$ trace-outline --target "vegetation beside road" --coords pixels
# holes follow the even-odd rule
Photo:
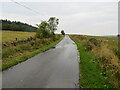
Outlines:
[[[117,38],[107,37],[88,36],[80,35],[70,35],[71,39],[77,44],[78,50],[80,54],[80,64],[79,62],[80,68],[80,86],[84,87],[85,88],[116,88],[120,87],[120,82],[119,80],[120,76],[119,55],[118,57],[119,52],[117,51],[118,49],[118,40]]]
[[[35,56],[37,54],[47,50],[53,47],[59,42],[62,40],[63,36],[57,35],[56,34],[54,39],[52,38],[37,39],[27,43],[18,45],[16,46],[7,47],[2,50],[2,70],[4,70],[10,67],[26,60],[30,58],[31,57]]]
[[[11,43],[1,44],[3,45],[2,50],[2,70],[4,70],[10,67],[26,60],[33,56],[35,56],[37,54],[47,50],[53,47],[59,42],[62,40],[63,36],[61,35],[55,34],[56,29],[57,31],[57,26],[59,23],[59,19],[58,19],[54,17],[49,17],[51,18],[47,21],[43,21],[39,24],[37,25],[38,27],[36,30],[36,34],[33,32],[24,32],[8,31],[3,31],[3,42],[1,43],[9,42]],[[10,24],[14,25],[14,23],[18,24],[20,22],[10,22]],[[3,23],[3,26],[7,24]],[[26,27],[30,26],[26,24]]]

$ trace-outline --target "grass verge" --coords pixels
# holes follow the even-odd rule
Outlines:
[[[43,52],[51,48],[61,41],[63,38],[63,36],[54,41],[51,39],[41,40],[35,41],[22,45],[16,46],[18,47],[5,48],[5,51],[3,48],[3,54],[2,52],[3,57],[2,60],[3,58],[2,63],[2,70],[4,70],[10,68],[10,67],[22,62],[38,54],[39,53]]]
[[[99,66],[99,62],[93,61],[95,60],[93,59],[97,57],[91,53],[92,52],[86,50],[86,48],[84,44],[86,43],[86,41],[78,39],[78,38],[70,36],[73,41],[77,44],[78,50],[80,54],[80,62],[79,64],[80,68],[79,66],[80,70],[80,86],[82,86],[84,88],[114,88],[114,85],[110,84],[108,80],[109,80],[107,76],[104,76],[105,71]],[[84,39],[82,36],[81,39]]]

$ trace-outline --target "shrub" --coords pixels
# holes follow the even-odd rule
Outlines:
[[[113,53],[114,51],[115,55],[117,55],[120,60],[120,50],[117,48],[113,48]]]
[[[86,48],[86,50],[91,51],[93,48],[93,46],[91,42],[87,41],[84,45]]]
[[[21,44],[20,49],[24,51],[26,50],[30,50],[30,46],[28,44],[26,45],[22,45]]]
[[[30,42],[30,45],[33,46],[35,45],[35,42],[31,41],[33,42]]]
[[[65,35],[65,34],[64,30],[61,30],[61,34],[64,35]]]
[[[100,46],[100,41],[94,38],[92,38],[88,40],[96,46]]]
[[[2,58],[6,58],[11,55],[12,55],[17,51],[15,49],[11,48],[5,48],[7,49],[3,49],[2,52]]]

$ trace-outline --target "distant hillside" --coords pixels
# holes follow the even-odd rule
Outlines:
[[[4,20],[0,20],[1,23],[2,21],[2,30],[7,30],[14,31],[18,31],[31,32],[35,32],[35,31],[37,28],[31,25],[17,21]]]
[[[117,38],[119,36],[117,35],[105,35],[107,36],[103,36],[106,37]]]

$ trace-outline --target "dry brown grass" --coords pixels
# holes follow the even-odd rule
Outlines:
[[[6,47],[2,49],[2,69],[0,66],[0,70],[1,69],[3,70],[8,68],[10,67],[26,60],[31,57],[36,55],[37,54],[47,50],[50,48],[51,48],[61,40],[62,40],[63,36],[59,35],[56,35],[55,41],[54,42],[53,38],[50,38],[36,39],[26,43],[20,44],[19,45]]]
[[[94,47],[92,51],[93,54],[100,57],[99,60],[101,62],[100,65],[107,73],[108,75],[109,73],[109,78],[110,82],[114,84],[116,87],[120,87],[120,83],[119,85],[120,81],[119,82],[120,74],[120,68],[119,63],[120,65],[118,58],[113,51],[109,48],[109,44],[104,42],[102,42],[100,47]]]
[[[93,57],[94,57],[91,61],[91,62],[96,63],[103,69],[103,72],[101,72],[101,75],[113,85],[115,86],[113,87],[120,88],[120,65],[119,67],[120,63],[119,57],[118,46],[118,38],[116,37],[106,37],[94,36],[78,35],[73,35],[73,38],[74,36],[77,40],[77,42],[79,41],[84,44],[86,51],[92,53]],[[84,56],[83,60],[85,58]]]
[[[27,39],[29,37],[34,37],[35,33],[36,32],[27,32],[13,31],[0,31],[1,34],[2,32],[2,42],[11,42],[16,40],[16,38],[19,40]]]

